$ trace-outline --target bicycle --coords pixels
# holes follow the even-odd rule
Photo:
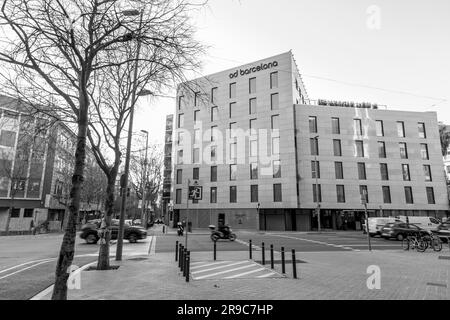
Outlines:
[[[419,252],[424,252],[428,247],[428,243],[422,238],[420,234],[418,234],[418,236],[408,234],[407,237],[402,240],[402,246],[403,250],[407,251],[412,250],[416,250]]]
[[[441,252],[443,248],[442,242],[440,238],[435,235],[434,234],[431,230],[428,235],[424,236],[424,239],[431,248],[436,252]]]

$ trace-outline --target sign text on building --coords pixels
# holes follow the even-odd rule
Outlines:
[[[261,65],[252,67],[247,69],[243,69],[237,70],[229,75],[230,79],[236,78],[240,75],[242,76],[258,72],[264,70],[270,69],[278,66],[278,62],[276,61],[268,63],[261,63]]]

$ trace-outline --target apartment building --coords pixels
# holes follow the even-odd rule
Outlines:
[[[195,228],[205,228],[212,224],[227,223],[238,229],[285,230],[307,231],[317,227],[316,208],[320,207],[321,227],[332,229],[360,229],[363,209],[361,193],[367,198],[370,215],[431,215],[439,217],[447,215],[448,202],[441,190],[445,190],[436,113],[430,112],[423,113],[382,110],[370,104],[312,102],[309,98],[292,53],[288,52],[276,56],[184,83],[178,88],[173,151],[174,166],[172,192],[175,220],[189,220]],[[199,200],[188,201],[188,186],[196,185],[203,187],[203,197]]]

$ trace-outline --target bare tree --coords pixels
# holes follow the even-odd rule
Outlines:
[[[440,124],[439,127],[439,131],[441,146],[442,156],[446,157],[448,149],[450,145],[450,133],[448,130],[447,126],[443,124]]]

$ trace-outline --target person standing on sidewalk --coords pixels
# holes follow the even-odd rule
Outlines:
[[[34,219],[32,219],[30,223],[30,230],[32,234],[32,235],[36,235],[36,230],[34,222]]]

